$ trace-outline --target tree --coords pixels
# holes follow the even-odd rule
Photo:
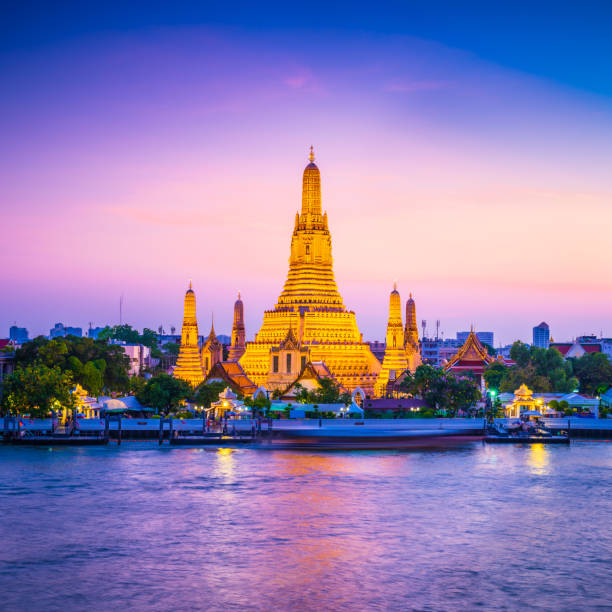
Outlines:
[[[605,389],[612,385],[612,364],[606,354],[597,352],[598,353],[588,353],[580,358],[571,360],[573,363],[573,369],[579,382],[579,388],[582,393],[593,395],[601,392],[602,387]]]
[[[103,373],[92,361],[88,361],[82,368],[77,381],[83,388],[87,390],[90,395],[96,397],[100,395],[104,384]]]
[[[520,341],[516,341],[512,346],[510,352],[510,358],[520,367],[525,367],[529,364],[530,358],[530,351],[528,346]]]
[[[340,386],[333,378],[323,378],[318,381],[320,386],[316,389],[309,391],[297,382],[294,387],[295,391],[295,399],[300,403],[323,404],[342,403],[346,405],[350,404],[352,400],[350,393],[341,390]]]
[[[502,380],[506,377],[508,369],[506,365],[500,361],[496,360],[486,368],[483,375],[488,389],[499,390]]]
[[[57,365],[51,368],[39,363],[25,366],[17,366],[14,372],[5,379],[3,386],[2,408],[4,414],[19,414],[28,413],[34,417],[46,417],[57,405],[70,409],[74,407],[74,401],[71,391],[73,383],[71,374],[63,372]]]
[[[180,344],[175,342],[168,342],[162,346],[162,351],[170,355],[178,356],[180,347]]]
[[[220,382],[203,383],[198,386],[193,397],[193,401],[197,404],[207,408],[210,407],[211,403],[219,399],[219,394],[226,388],[226,383]]]
[[[165,413],[175,410],[180,406],[182,402],[190,398],[193,392],[191,386],[186,382],[182,380],[166,374],[160,374],[147,381],[142,389],[136,396],[139,402],[144,405]]]
[[[470,377],[457,377],[439,368],[424,364],[418,367],[413,375],[407,373],[399,385],[399,389],[414,396],[420,396],[427,404],[433,408],[445,410],[449,415],[454,416],[458,410],[467,410],[481,397],[476,381]]]
[[[96,392],[87,385],[97,386],[98,376],[89,365],[85,371],[88,362],[92,362],[102,376],[102,387],[110,391],[126,392],[129,386],[129,360],[121,346],[107,344],[106,341],[72,337],[49,340],[43,337],[38,337],[24,345],[16,351],[15,358],[16,366],[27,366],[39,363],[51,368],[57,365],[62,371],[71,373],[73,379],[92,393]]]

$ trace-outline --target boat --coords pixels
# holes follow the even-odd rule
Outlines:
[[[485,443],[508,444],[519,443],[517,444],[528,444],[538,443],[543,444],[569,444],[570,440],[568,435],[560,432],[553,432],[538,426],[529,427],[525,429],[519,424],[519,427],[514,427],[515,423],[511,423],[505,427],[500,424],[496,424],[489,429],[489,434],[484,437]]]

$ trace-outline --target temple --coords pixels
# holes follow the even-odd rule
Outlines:
[[[456,354],[444,367],[445,370],[457,374],[469,374],[473,375],[482,387],[482,376],[486,367],[496,359],[489,354],[478,338],[472,327],[468,337],[463,345]]]
[[[250,380],[271,390],[284,390],[294,381],[309,362],[322,362],[339,384],[349,390],[361,387],[367,394],[372,394],[381,366],[358,330],[355,313],[345,307],[334,278],[331,239],[326,212],[322,212],[320,171],[314,161],[314,153],[311,146],[309,162],[303,173],[301,212],[296,213],[291,241],[288,276],[281,294],[274,308],[265,312],[262,325],[253,342],[248,342],[239,362]]]
[[[177,360],[176,366],[173,373],[175,377],[179,378],[189,383],[195,387],[204,380],[204,374],[202,368],[198,343],[198,328],[196,314],[196,302],[195,295],[190,282],[188,290],[186,292],[184,302],[184,314],[181,335],[181,343]]]
[[[389,314],[386,337],[386,346],[381,370],[375,388],[375,395],[381,398],[389,394],[389,384],[394,382],[406,369],[412,372],[421,364],[415,305],[411,294],[406,306],[406,326],[403,326],[401,308],[401,297],[395,285],[390,295]]]
[[[406,303],[406,324],[404,336],[404,340],[406,355],[408,363],[408,369],[413,373],[422,362],[416,314],[416,305],[411,293]]]
[[[234,310],[233,325],[231,339],[231,345],[229,349],[228,360],[234,362],[239,360],[245,352],[246,344],[246,336],[244,318],[244,308],[239,291],[238,298],[234,305]]]
[[[223,360],[223,346],[216,336],[214,328],[214,320],[211,324],[211,330],[201,350],[201,366],[205,377],[215,365]]]

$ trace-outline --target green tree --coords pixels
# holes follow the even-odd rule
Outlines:
[[[103,387],[109,391],[116,391],[125,392],[129,387],[129,360],[122,347],[115,345],[108,345],[106,341],[72,337],[49,340],[43,337],[38,337],[24,345],[16,351],[15,358],[16,366],[27,366],[41,363],[49,367],[59,366],[62,371],[71,373],[74,381],[83,385],[89,392],[94,393],[82,379],[84,364],[91,361],[102,375]],[[97,376],[89,366],[86,373],[89,384],[96,386]]]
[[[158,335],[155,331],[148,328],[144,328],[142,333],[139,337],[139,343],[152,349],[157,348],[158,342]]]
[[[350,393],[343,391],[339,384],[334,380],[330,378],[323,378],[318,381],[320,386],[316,389],[309,391],[297,382],[295,386],[295,400],[300,403],[323,404],[342,403],[348,406],[352,401]]]
[[[147,381],[142,389],[136,396],[139,402],[145,406],[155,408],[157,412],[162,412],[167,413],[177,409],[183,402],[191,397],[193,391],[190,385],[186,382],[182,380],[166,374],[160,374]]]
[[[510,352],[510,356],[513,361],[520,367],[525,367],[529,364],[530,360],[530,351],[528,346],[520,341],[516,341],[512,346]]]
[[[198,405],[208,408],[211,404],[219,399],[219,394],[226,388],[226,383],[220,382],[203,383],[198,386],[193,396],[193,401]]]
[[[602,388],[605,390],[612,385],[612,364],[606,354],[597,352],[598,353],[588,353],[580,358],[571,360],[573,363],[573,369],[579,383],[579,388],[582,393],[593,395],[600,393]]]
[[[500,361],[496,360],[486,368],[483,375],[488,389],[499,391],[502,380],[506,377],[508,370],[507,366]]]
[[[168,342],[162,346],[162,351],[170,355],[178,356],[180,347],[180,344],[175,342]]]
[[[88,361],[82,368],[80,373],[75,379],[83,388],[87,390],[90,395],[96,397],[100,395],[102,391],[104,382],[102,371],[97,367],[93,361]]]
[[[439,368],[425,364],[418,367],[413,375],[407,373],[399,386],[400,390],[423,399],[430,407],[446,411],[451,416],[456,414],[458,410],[468,410],[480,397],[480,392],[476,381],[471,377],[457,377]]]
[[[73,381],[70,373],[64,372],[57,366],[50,368],[40,363],[16,367],[15,371],[4,380],[3,387],[2,407],[4,414],[21,414],[28,413],[34,417],[45,417],[58,405],[70,409],[74,407],[74,401],[71,392]]]

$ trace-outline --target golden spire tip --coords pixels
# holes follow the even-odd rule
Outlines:
[[[311,144],[310,148],[309,159],[311,163],[313,163],[315,159],[314,150],[313,146]]]

